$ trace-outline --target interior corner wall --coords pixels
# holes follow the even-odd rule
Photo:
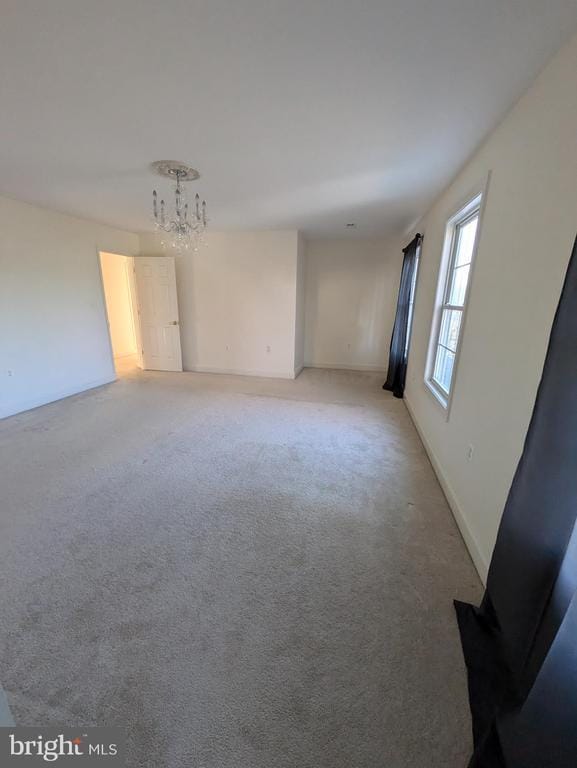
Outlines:
[[[286,378],[295,378],[295,343],[298,250],[298,233],[294,231],[222,232],[210,231],[206,237],[207,244],[197,252],[176,257],[176,266],[183,363],[184,370]],[[141,236],[141,255],[163,255],[157,236],[145,234]]]
[[[388,355],[398,292],[402,254],[400,248],[392,248],[386,240],[351,237],[339,239],[312,239],[307,242],[306,274],[305,365],[316,367],[385,371],[388,364]]]
[[[299,233],[297,247],[296,284],[295,317],[295,351],[294,372],[295,378],[299,374],[304,366],[305,356],[305,300],[306,278],[306,244],[304,238]]]
[[[424,233],[405,397],[407,404],[431,458],[481,577],[485,579],[501,515],[524,441],[542,370],[548,339],[577,228],[577,89],[574,82],[577,69],[577,36],[553,60],[416,227]],[[449,418],[424,385],[424,375],[446,220],[492,171],[480,235]],[[474,450],[468,461],[469,445]]]
[[[104,250],[132,255],[138,252],[138,239],[135,235],[5,198],[0,198],[0,418],[115,380],[108,334],[98,252]]]

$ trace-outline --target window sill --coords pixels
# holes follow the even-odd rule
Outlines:
[[[445,413],[448,414],[448,409],[449,399],[443,395],[441,393],[431,382],[430,380],[426,379],[424,381],[425,386],[430,393],[434,398],[436,402],[440,405]]]

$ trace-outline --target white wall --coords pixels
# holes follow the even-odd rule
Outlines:
[[[176,262],[183,365],[186,370],[220,372],[277,377],[293,378],[295,371],[296,292],[298,252],[298,234],[295,230],[229,233],[211,232],[207,234],[207,246],[196,253],[176,258]],[[154,235],[141,235],[141,255],[161,255],[162,251]]]
[[[561,51],[417,226],[425,235],[418,286],[405,400],[423,437],[481,575],[486,574],[505,500],[522,447],[540,377],[548,338],[577,227],[577,37]],[[473,278],[450,419],[424,386],[423,378],[446,219],[491,169],[492,174]],[[467,462],[467,446],[474,445],[473,459]]]
[[[130,255],[138,251],[138,236],[4,198],[0,198],[0,418],[113,380],[115,376],[110,351],[98,257],[98,250],[116,251]]]
[[[305,365],[311,366],[373,370],[385,370],[388,363],[388,355],[397,297],[402,257],[400,246],[395,250],[386,241],[352,238],[335,240],[321,239],[307,241],[305,347]]]
[[[114,357],[121,357],[136,354],[137,348],[130,293],[130,288],[127,269],[131,260],[121,255],[105,252],[100,253],[103,286],[104,288],[111,341]]]

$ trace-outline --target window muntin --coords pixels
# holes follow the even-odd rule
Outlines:
[[[471,269],[474,253],[480,214],[480,205],[481,201],[480,196],[467,206],[449,222],[446,238],[450,243],[450,248],[441,305],[438,310],[437,324],[433,327],[437,329],[433,352],[432,362],[428,383],[442,403],[447,408],[454,378],[455,365],[467,296]]]

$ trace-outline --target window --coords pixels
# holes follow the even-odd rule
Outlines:
[[[439,283],[440,298],[434,318],[426,383],[444,407],[448,407],[452,389],[471,271],[476,245],[481,203],[480,194],[448,221],[445,239],[445,265],[441,272]]]

